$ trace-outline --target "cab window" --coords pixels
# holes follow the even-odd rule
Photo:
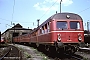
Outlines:
[[[80,29],[80,23],[75,21],[71,21],[70,24],[70,29]]]
[[[66,29],[67,29],[67,22],[65,21],[57,21],[57,29],[63,29],[61,30]]]

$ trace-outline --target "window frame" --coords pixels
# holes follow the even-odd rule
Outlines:
[[[68,21],[64,20],[66,21],[62,20],[63,21],[57,20],[56,23],[56,29],[59,30],[67,30],[68,28]],[[66,28],[62,29],[57,28],[57,22],[66,22],[67,26]]]
[[[81,26],[80,21],[73,21],[69,21],[69,27],[70,25],[69,29],[72,30],[80,30],[81,28]],[[79,29],[71,29],[71,27],[70,22],[78,22],[79,24]]]

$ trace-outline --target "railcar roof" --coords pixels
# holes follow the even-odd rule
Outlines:
[[[59,13],[55,14],[50,17],[44,22],[39,26],[41,26],[45,24],[47,23],[45,22],[47,22],[54,19],[63,20],[82,20],[82,19],[78,14],[72,13]]]
[[[82,19],[78,14],[72,13],[59,13],[55,14],[50,17],[37,28],[32,31],[31,33],[35,31],[45,24],[49,21],[54,19],[58,19],[61,20],[59,19],[64,20],[82,20]]]
[[[67,19],[70,20],[68,19],[77,20],[82,20],[82,19],[78,14],[70,13],[58,13],[53,15],[49,18],[54,19]]]

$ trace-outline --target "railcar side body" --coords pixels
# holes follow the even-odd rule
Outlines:
[[[30,34],[28,34],[30,33],[26,34],[14,37],[13,40],[14,43],[29,43],[30,41]]]
[[[80,42],[84,42],[84,35],[83,22],[82,18],[78,15],[77,14],[69,13],[59,13],[57,14],[56,14],[52,16],[48,19],[35,30],[34,31],[31,35],[32,35],[31,40],[31,42],[48,43],[54,43],[56,40],[58,43],[58,39],[62,39],[61,40],[60,42],[67,43],[78,43],[81,41],[77,40],[81,38],[83,40]]]
[[[68,45],[72,50],[72,45],[74,47],[74,51],[78,49],[76,49],[78,45],[79,46],[83,46],[84,44],[84,33],[83,22],[82,18],[78,15],[73,13],[58,13],[53,15],[49,18],[36,29],[32,31],[34,32],[31,33],[31,38],[30,42],[32,43],[36,43],[36,45],[42,44],[46,46],[55,46],[57,48],[58,47],[62,47],[66,48]],[[69,49],[64,49],[66,50],[70,49],[68,48]]]
[[[78,46],[84,46],[84,33],[83,22],[82,18],[78,15],[73,13],[58,13],[56,14],[55,14],[50,17],[44,22],[39,26],[32,31],[31,33],[20,36],[16,38],[14,38],[15,41],[20,42],[27,42],[32,44],[36,44],[37,48],[39,45],[44,45],[47,50],[48,50],[50,46],[54,46],[56,50],[60,51],[58,49],[62,47],[63,47],[65,51],[67,51],[71,49],[71,51],[75,51],[74,52],[77,50]]]

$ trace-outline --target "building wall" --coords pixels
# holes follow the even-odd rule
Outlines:
[[[10,43],[14,42],[12,41],[13,39],[13,33],[18,33],[18,35],[22,35],[24,33],[30,33],[31,32],[31,28],[30,30],[24,30],[26,29],[22,30],[9,30],[2,34],[4,35],[2,35],[5,39],[6,40]]]

